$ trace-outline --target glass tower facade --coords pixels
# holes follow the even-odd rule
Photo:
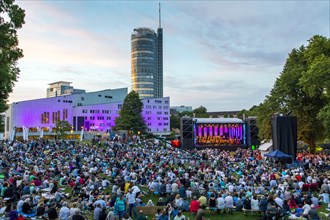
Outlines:
[[[159,49],[161,45],[161,56],[162,54],[162,35],[161,38],[161,42],[159,42],[159,36],[152,29],[148,28],[135,28],[131,36],[131,68],[132,90],[137,91],[142,99],[149,98],[159,98],[163,97],[163,90],[162,86],[163,82],[162,71],[162,55],[160,61],[159,56]],[[160,73],[160,68],[161,70],[161,76]]]

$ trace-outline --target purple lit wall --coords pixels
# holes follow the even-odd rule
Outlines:
[[[11,104],[9,110],[4,114],[11,119],[10,120],[9,127],[11,128],[15,126],[19,128],[23,127],[48,128],[51,130],[55,127],[56,120],[53,122],[53,113],[59,113],[60,117],[60,120],[66,120],[78,130],[82,130],[78,123],[78,119],[83,122],[84,129],[93,131],[108,132],[115,124],[115,120],[119,115],[118,113],[122,105],[122,102],[76,106],[75,105],[76,100],[71,100],[72,96],[58,96],[60,97],[45,98],[41,99],[18,102]],[[169,97],[165,98],[142,100],[144,106],[142,115],[145,119],[149,132],[158,133],[170,132],[170,112],[169,114],[170,102]],[[67,110],[67,114],[68,115],[63,114],[64,110]],[[43,117],[43,115],[47,115],[49,117]],[[85,99],[84,101],[88,102],[90,101]],[[63,115],[67,116],[63,119]]]

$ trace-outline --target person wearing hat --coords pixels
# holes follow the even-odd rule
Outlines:
[[[70,215],[70,210],[69,210],[67,202],[64,202],[59,212],[59,219],[62,220],[68,220]]]

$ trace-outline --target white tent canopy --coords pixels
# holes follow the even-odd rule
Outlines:
[[[272,141],[267,141],[269,142],[266,142],[260,145],[258,149],[258,150],[263,151],[268,151],[270,147],[271,149],[272,145]]]

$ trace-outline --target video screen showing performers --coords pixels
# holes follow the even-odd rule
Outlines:
[[[210,146],[233,145],[243,145],[243,139],[244,135],[243,133],[244,129],[243,128],[243,124],[195,124],[194,133],[195,131],[195,145],[198,146]]]

